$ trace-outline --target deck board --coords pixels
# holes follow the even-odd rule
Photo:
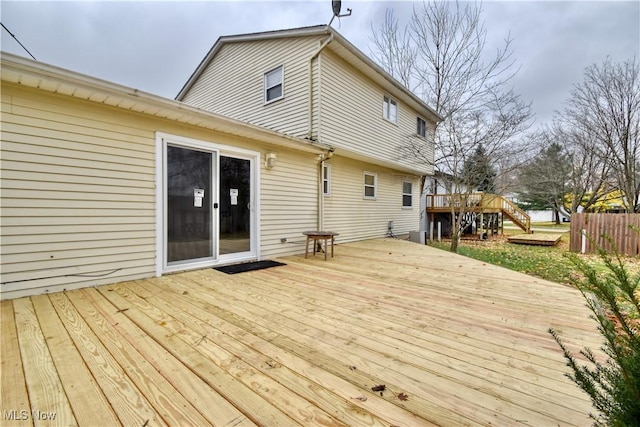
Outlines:
[[[571,288],[406,241],[381,239],[337,246],[334,259],[291,257],[281,259],[287,266],[233,275],[208,269],[119,284],[2,302],[2,411],[33,409],[56,412],[63,423],[85,425],[317,425],[330,426],[505,425],[588,425],[591,403],[564,374],[568,371],[561,352],[546,330],[555,327],[571,349],[578,350],[586,345],[596,350],[602,342],[579,292]],[[33,419],[7,421],[4,411],[2,425],[23,426],[34,424]],[[381,383],[387,387],[381,395],[370,388]]]
[[[68,334],[59,334],[58,331],[64,330],[64,326],[50,300],[47,296],[42,295],[31,298],[40,321],[40,327],[45,337],[62,384],[70,398],[70,404],[77,422],[80,425],[94,424],[99,425],[116,425],[120,422],[103,393]]]
[[[25,378],[31,407],[31,411],[28,416],[36,426],[43,425],[76,425],[76,421],[68,399],[41,329],[31,299],[20,299],[13,302]]]
[[[93,376],[99,384],[121,422],[142,425],[167,425],[149,401],[155,396],[145,394],[138,388],[133,380],[132,375],[139,367],[126,364],[120,364],[94,333],[71,302],[70,296],[63,293],[57,293],[49,296],[60,317],[65,323],[66,330],[71,338]],[[71,293],[74,298],[78,292]]]
[[[17,420],[21,420],[20,425],[27,426],[32,426],[33,424],[31,417],[22,421],[23,414],[30,414],[31,410],[26,385],[22,359],[19,346],[14,313],[12,301],[2,301],[1,310],[1,337],[2,341],[0,346],[1,356],[0,376],[1,380],[1,398],[0,402],[2,410],[9,411],[9,415],[5,416],[3,412],[3,423],[7,425],[17,424]],[[14,418],[16,422],[12,421]]]
[[[508,237],[509,243],[529,245],[546,246],[556,246],[564,234],[558,233],[559,234],[545,233],[536,233],[534,234],[522,234]]]
[[[143,330],[125,316],[123,311],[118,310],[93,288],[82,291],[83,295],[99,312],[109,326],[120,335],[120,345],[135,348],[145,360],[165,378],[208,421],[201,425],[241,425],[245,426],[256,425],[249,420],[236,408],[220,395],[208,384],[197,375],[185,364],[157,342]]]

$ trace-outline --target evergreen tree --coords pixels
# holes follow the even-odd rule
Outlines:
[[[492,193],[495,188],[496,173],[488,156],[482,144],[479,144],[473,154],[464,162],[462,174],[464,184],[478,191]]]
[[[553,143],[543,149],[528,163],[520,169],[519,179],[522,190],[518,196],[521,202],[531,209],[553,209],[557,214],[564,205],[563,198],[569,190],[568,186],[570,171],[570,159],[560,144]]]

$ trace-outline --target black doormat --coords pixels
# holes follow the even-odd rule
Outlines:
[[[264,261],[259,261],[218,267],[212,269],[223,272],[227,274],[234,274],[264,269],[279,266],[283,266],[287,264],[269,260],[262,260]]]

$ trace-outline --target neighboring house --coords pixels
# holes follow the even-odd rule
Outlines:
[[[338,232],[341,242],[384,236],[388,231],[389,221],[393,221],[396,235],[420,229],[420,176],[433,174],[433,137],[436,124],[442,119],[433,110],[384,71],[331,27],[325,25],[287,30],[222,37],[217,41],[175,99],[197,107],[245,121],[293,136],[328,145],[333,150],[319,166],[324,180],[318,228]],[[424,139],[424,146],[429,148],[430,161],[420,163],[405,149],[414,138]]]
[[[211,52],[236,56],[234,71],[243,80],[210,73],[209,65],[200,66],[201,79],[192,79],[183,91],[192,106],[14,55],[1,53],[2,88],[0,274],[0,297],[9,298],[151,277],[179,271],[302,253],[303,231],[318,229],[337,231],[343,241],[385,236],[392,220],[397,234],[419,228],[419,176],[432,172],[429,166],[411,164],[397,155],[402,139],[420,133],[417,118],[424,117],[424,139],[429,144],[437,116],[330,28],[322,27],[256,36],[258,42],[281,44],[280,48],[258,55],[265,46],[244,45],[249,52],[244,60],[232,50],[243,45],[221,40]],[[247,87],[238,93],[239,105],[225,101],[231,109],[222,111],[192,101],[206,77],[233,87]],[[201,100],[234,96],[201,93]],[[258,83],[245,80],[252,72],[257,75]],[[304,81],[310,71],[313,83],[310,87]],[[309,113],[312,118],[310,138],[307,131]],[[284,69],[280,79],[270,71]],[[270,117],[259,109],[276,111]],[[233,111],[254,112],[249,117]]]

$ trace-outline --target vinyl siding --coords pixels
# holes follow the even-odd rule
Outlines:
[[[306,137],[308,132],[308,88],[309,59],[319,47],[322,37],[304,37],[293,39],[283,39],[224,44],[217,54],[195,83],[183,98],[185,103],[274,130],[300,137]],[[280,65],[284,65],[284,98],[267,104],[264,103],[264,74]],[[318,99],[317,68],[314,60],[313,73],[313,81],[314,99]]]
[[[262,184],[261,195],[262,250],[265,257],[283,256],[298,253],[304,250],[301,244],[303,231],[318,229],[318,181],[316,156],[306,153],[289,152],[279,152],[276,166],[270,170],[263,169],[261,177]],[[287,239],[285,243],[280,242],[282,238]]]
[[[155,139],[156,131],[260,152],[273,151],[273,146],[145,115],[126,111],[97,103],[2,83],[1,219],[0,234],[2,298],[137,279],[155,275],[156,256]],[[316,155],[278,148],[278,165],[272,170],[261,169],[261,257],[301,253],[301,246],[280,243],[280,238],[297,236],[306,229],[317,227],[317,166]]]
[[[430,160],[430,164],[416,164],[412,157],[405,154],[404,146],[416,138],[416,118],[419,114],[399,99],[387,93],[378,85],[329,50],[323,50],[320,56],[321,89],[320,98],[320,141],[333,146],[348,149],[378,159],[396,162],[418,168],[426,174],[433,174],[433,144],[427,143],[427,156]],[[397,123],[393,123],[383,118],[383,99],[386,94],[397,102]],[[434,123],[427,121],[429,141],[433,141]]]
[[[334,156],[326,163],[331,164],[331,196],[324,196],[324,228],[333,231],[340,233],[338,242],[345,242],[382,237],[388,234],[388,221],[394,221],[394,234],[400,234],[419,229],[420,210],[419,205],[419,177],[398,173],[391,169],[383,168],[367,163],[355,161],[344,157]],[[364,171],[374,173],[377,177],[376,200],[364,199]],[[413,182],[413,208],[402,208],[402,185],[405,180]]]

